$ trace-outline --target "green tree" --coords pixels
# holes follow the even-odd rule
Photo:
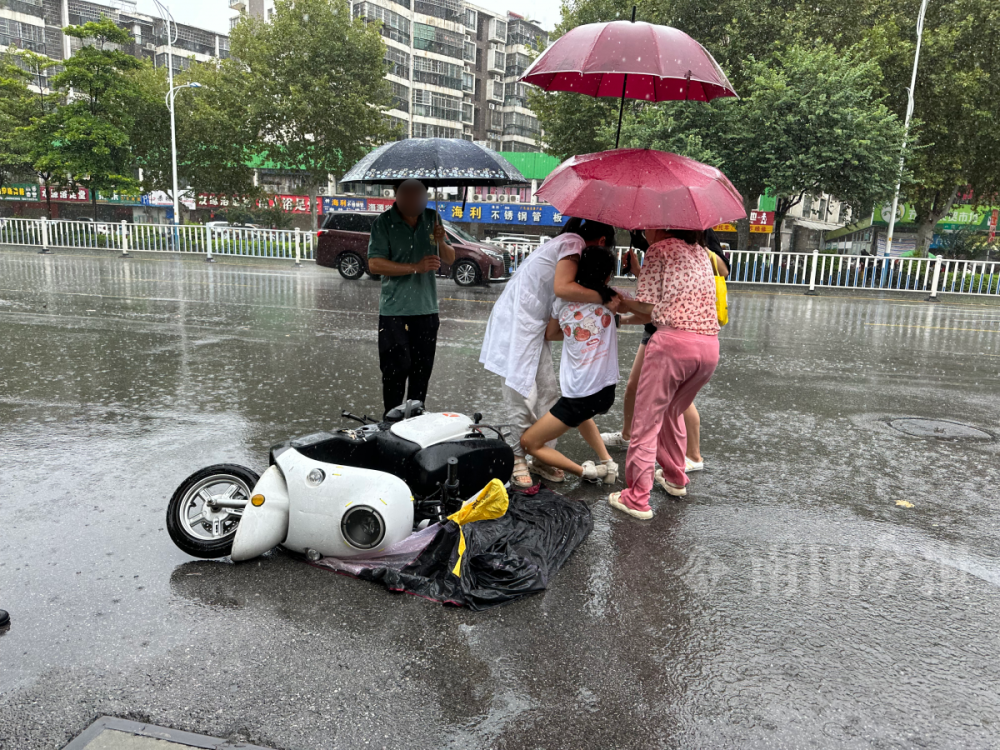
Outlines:
[[[905,155],[908,177],[901,199],[912,203],[917,213],[918,253],[926,252],[936,223],[949,213],[957,197],[971,190],[974,201],[988,204],[995,200],[1000,186],[1000,76],[1000,16],[991,0],[955,0],[946,3],[929,2],[914,96],[914,118]],[[844,44],[859,44],[881,68],[887,105],[901,120],[905,113],[916,44],[916,28],[919,3],[902,0],[846,0],[835,7],[803,3],[788,29],[799,38],[822,38]]]
[[[33,163],[36,170],[53,175],[53,179],[69,185],[82,185],[89,189],[95,218],[97,218],[97,191],[137,190],[138,183],[134,176],[134,162],[129,140],[134,114],[128,105],[134,101],[134,82],[129,73],[143,67],[143,63],[116,48],[132,41],[131,35],[105,18],[78,26],[68,26],[63,30],[66,35],[79,39],[85,44],[77,53],[63,62],[63,70],[51,78],[51,85],[62,93],[65,103],[54,111],[36,120],[30,133],[36,147]]]
[[[340,174],[391,133],[382,117],[390,101],[389,86],[385,79],[385,46],[376,26],[354,18],[347,0],[277,0],[272,20],[244,19],[234,28],[231,39],[232,57],[223,62],[223,71],[241,81],[251,123],[262,139],[267,158],[302,169],[315,223],[317,186],[326,185],[329,174]]]
[[[254,184],[254,171],[247,164],[260,145],[258,134],[251,125],[238,69],[224,69],[213,62],[195,64],[174,78],[175,86],[197,81],[202,88],[181,90],[176,93],[175,111],[178,157],[178,182],[181,190],[230,196],[252,197],[258,192]],[[135,113],[130,139],[137,165],[142,171],[142,186],[145,191],[160,190],[172,195],[172,177],[169,114],[165,99],[168,89],[166,69],[143,68],[133,73],[135,85],[133,109]]]
[[[22,129],[30,116],[31,93],[28,85],[31,76],[19,63],[18,54],[13,51],[0,52],[0,186],[11,182],[31,172],[31,163]]]

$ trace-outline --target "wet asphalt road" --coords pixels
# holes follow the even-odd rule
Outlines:
[[[1000,746],[1000,451],[997,441],[945,441],[904,436],[886,423],[897,416],[957,420],[1000,435],[1000,306],[733,291],[717,376],[699,398],[707,468],[680,504],[654,492],[655,520],[647,523],[612,514],[595,489],[566,485],[566,493],[592,505],[596,528],[543,595],[482,614],[449,609],[310,567],[278,551],[249,564],[195,561],[173,547],[164,528],[165,503],[180,480],[200,466],[227,460],[262,468],[269,443],[339,424],[340,409],[375,412],[380,401],[376,345],[377,283],[345,281],[328,269],[31,254],[0,252],[0,458],[0,605],[13,613],[13,629],[0,637],[0,749],[60,748],[101,714],[282,748],[855,748]],[[466,291],[440,281],[442,327],[429,405],[500,419],[497,379],[477,365],[479,345],[497,288]],[[638,330],[621,334],[623,377],[639,340]],[[585,445],[574,436],[563,446],[582,459]],[[621,403],[599,425],[617,428]]]

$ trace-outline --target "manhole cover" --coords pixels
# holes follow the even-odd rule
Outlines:
[[[900,418],[889,421],[889,425],[893,428],[908,435],[925,438],[952,439],[991,440],[993,436],[987,432],[965,424],[942,420],[935,420],[916,418]]]

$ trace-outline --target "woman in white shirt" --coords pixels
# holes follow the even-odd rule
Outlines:
[[[583,249],[589,245],[614,248],[614,228],[604,223],[570,218],[559,236],[543,244],[528,256],[509,281],[494,306],[488,322],[480,358],[486,369],[503,378],[503,398],[514,441],[515,463],[512,481],[515,487],[525,488],[531,485],[529,470],[520,440],[524,432],[560,398],[549,345],[544,337],[556,296],[570,302],[604,303],[602,294],[575,283],[578,262]],[[562,482],[565,478],[562,470],[535,459],[533,468],[550,482]],[[617,301],[612,301],[608,306],[613,315],[617,311]],[[548,446],[555,447],[554,439]]]

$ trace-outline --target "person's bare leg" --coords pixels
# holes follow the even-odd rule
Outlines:
[[[703,461],[700,451],[700,415],[694,403],[692,403],[683,413],[684,420],[687,434],[687,446],[686,455],[688,459],[697,463]]]
[[[625,393],[623,409],[624,413],[623,418],[622,437],[624,441],[630,439],[631,431],[631,426],[634,410],[639,379],[641,374],[644,359],[646,344],[640,344],[635,357],[628,379]]]
[[[550,466],[562,469],[577,476],[583,476],[583,467],[577,464],[553,448],[549,448],[546,444],[565,433],[570,428],[550,413],[546,413],[527,430],[523,434],[521,438],[521,445],[525,452]]]
[[[601,461],[610,461],[611,457],[600,435],[600,433],[593,419],[589,419],[579,425],[578,429],[581,435],[587,443],[596,453]]]

